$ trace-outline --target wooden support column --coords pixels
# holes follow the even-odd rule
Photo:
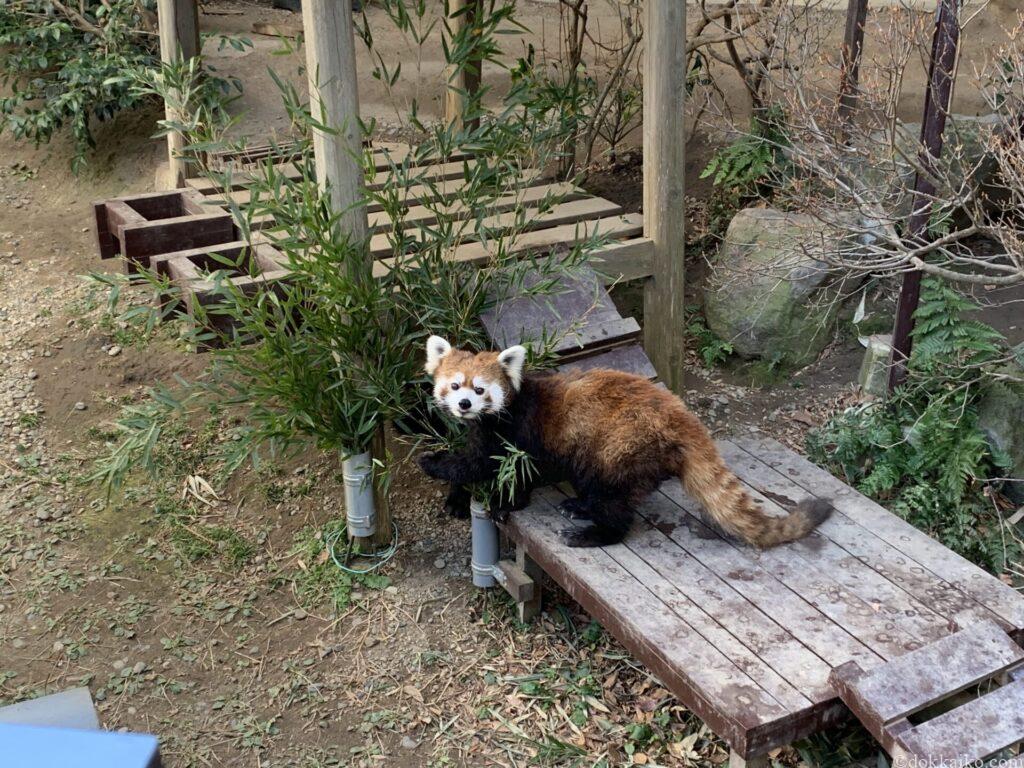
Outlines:
[[[911,246],[926,238],[932,210],[931,202],[936,192],[934,181],[928,170],[936,166],[942,152],[944,131],[950,107],[960,33],[959,20],[960,0],[940,0],[933,43],[920,140],[919,167],[924,170],[916,173],[912,209],[905,236]],[[905,380],[911,351],[915,312],[919,303],[922,274],[919,269],[905,274],[898,302],[894,327],[888,385],[890,393]]]
[[[478,57],[474,57],[461,68],[449,64],[446,70],[446,88],[445,117],[447,124],[457,128],[469,127],[474,129],[479,122],[475,120],[468,126],[463,125],[463,116],[470,100],[469,96],[478,92],[482,79],[482,63]],[[479,0],[448,0],[447,5],[450,51],[452,41],[465,30],[474,27],[480,7]]]
[[[684,233],[685,221],[684,186],[685,163],[684,110],[686,71],[685,59],[686,37],[685,3],[681,0],[646,0],[643,120],[643,209],[645,234],[653,243],[653,274],[646,286],[644,304],[644,346],[660,376],[671,391],[680,394],[683,388],[684,319]]]
[[[848,134],[848,124],[856,110],[859,84],[859,70],[864,38],[864,29],[868,7],[868,0],[849,0],[844,41],[841,57],[841,77],[839,91],[838,115],[840,126],[840,141],[845,142]]]
[[[302,7],[311,112],[314,118],[330,130],[313,129],[313,143],[318,184],[330,197],[331,209],[340,214],[338,224],[343,233],[362,250],[362,258],[351,260],[348,266],[355,280],[372,280],[372,259],[369,249],[368,225],[362,163],[362,126],[360,120],[351,0],[303,0]],[[380,491],[378,471],[375,467],[375,497],[377,530],[373,539],[358,542],[367,547],[387,545],[392,539],[392,523],[386,495]],[[386,454],[384,425],[380,425],[369,447],[373,459],[384,461]]]
[[[157,0],[158,23],[161,59],[166,64],[189,60],[201,54],[198,18],[198,8],[196,0]],[[168,178],[169,186],[173,188],[184,188],[184,180],[188,175],[188,165],[182,154],[185,145],[184,138],[180,133],[170,131],[167,135],[169,169]],[[178,111],[169,104],[165,104],[165,116],[168,121],[175,121],[179,119]]]

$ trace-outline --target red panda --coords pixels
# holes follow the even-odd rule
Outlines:
[[[423,455],[419,462],[426,474],[457,486],[493,479],[505,440],[531,455],[547,482],[569,480],[578,496],[561,504],[563,516],[590,521],[587,526],[567,528],[561,535],[567,545],[581,547],[610,545],[624,540],[632,521],[631,506],[671,477],[679,477],[689,495],[701,503],[710,522],[722,531],[758,548],[767,548],[804,537],[831,514],[830,504],[813,498],[802,501],[785,518],[766,515],[724,463],[708,430],[679,398],[642,377],[613,370],[593,370],[578,374],[524,373],[526,350],[518,345],[500,352],[473,353],[453,348],[445,339],[434,335],[427,340],[426,372],[432,376],[435,404],[452,416],[469,423],[466,447],[457,453],[441,452]],[[507,517],[508,509],[491,511],[499,520]]]

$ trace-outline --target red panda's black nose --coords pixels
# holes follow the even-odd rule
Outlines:
[[[472,405],[470,399],[461,399],[458,404],[460,409],[465,411],[470,409]]]

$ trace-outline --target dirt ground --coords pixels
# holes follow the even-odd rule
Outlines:
[[[107,728],[156,733],[168,768],[187,766],[334,766],[719,765],[727,759],[725,746],[556,588],[546,585],[544,615],[530,626],[518,625],[506,597],[470,587],[468,526],[441,516],[441,489],[404,465],[396,475],[393,498],[401,545],[380,580],[343,579],[326,556],[322,531],[342,512],[337,460],[311,452],[217,484],[211,457],[220,424],[213,422],[163,436],[163,469],[158,477],[141,477],[109,503],[86,477],[114,437],[110,425],[124,404],[140,400],[147,386],[198,373],[205,361],[180,349],[172,328],[142,339],[108,319],[104,293],[80,276],[117,267],[97,260],[90,201],[150,189],[165,149],[149,136],[160,112],[155,108],[120,117],[97,129],[98,152],[78,178],[68,171],[69,144],[62,139],[40,150],[0,137],[0,704],[88,684]],[[803,433],[852,393],[861,351],[851,332],[842,330],[820,361],[781,382],[759,387],[747,369],[707,369],[690,357],[687,401],[718,434],[756,427],[799,448]],[[298,55],[274,56],[280,41],[251,34],[255,48],[243,54],[211,51],[211,62],[225,75],[243,76],[245,127],[260,135],[286,127],[266,66],[302,81]],[[204,6],[203,29],[248,32],[254,20],[296,24],[295,16],[260,5],[219,2]],[[855,730],[777,754],[786,764],[874,756]],[[634,206],[638,204],[638,165],[628,163],[595,177],[594,190]],[[440,108],[438,52],[406,70],[428,110]],[[364,114],[389,121],[395,111],[371,78],[361,82]],[[697,179],[713,140],[698,132],[691,145],[687,173],[695,196],[706,190]],[[549,38],[556,14],[551,4],[524,0],[538,26],[533,40]],[[994,319],[1019,342],[1024,326],[1002,309]],[[400,51],[400,40],[381,36],[381,44]],[[209,479],[219,492],[215,496],[194,478]]]

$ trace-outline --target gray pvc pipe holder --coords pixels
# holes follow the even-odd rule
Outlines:
[[[471,562],[472,580],[474,587],[489,588],[496,586],[495,569],[499,556],[499,542],[498,527],[491,519],[487,510],[482,503],[472,499],[470,503],[471,522],[472,556]]]
[[[372,460],[369,452],[352,456],[342,461],[347,527],[349,534],[356,537],[370,537],[376,534],[376,514],[373,495]]]

